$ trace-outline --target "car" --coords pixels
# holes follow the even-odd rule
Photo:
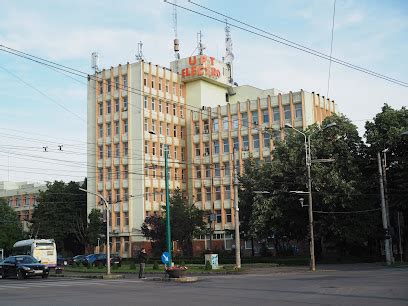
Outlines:
[[[86,266],[95,266],[106,265],[107,258],[106,254],[90,254],[85,257],[82,261],[83,265]],[[110,260],[111,265],[115,264],[116,265],[120,266],[122,261],[122,259],[120,256],[112,254]]]
[[[2,279],[10,277],[15,277],[20,280],[33,276],[40,276],[43,278],[47,278],[49,274],[49,269],[46,265],[42,264],[35,258],[29,255],[19,255],[7,257],[4,261],[0,263],[0,275]]]
[[[87,256],[85,255],[78,255],[74,256],[71,260],[69,260],[68,264],[70,264],[70,265],[82,263],[82,260]]]
[[[67,259],[60,255],[58,255],[57,258],[57,266],[66,266],[68,263]]]

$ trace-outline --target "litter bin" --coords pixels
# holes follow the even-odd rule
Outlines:
[[[219,268],[218,263],[218,254],[205,254],[205,264],[207,261],[210,262],[212,270],[213,269],[217,269]]]

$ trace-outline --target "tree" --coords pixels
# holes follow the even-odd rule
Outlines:
[[[14,243],[25,238],[25,235],[17,214],[12,208],[8,206],[6,201],[2,198],[0,198],[0,248],[3,248],[6,254],[11,253]]]
[[[199,209],[193,205],[189,205],[187,201],[183,198],[183,195],[180,189],[175,189],[170,199],[171,236],[173,241],[178,241],[182,248],[184,255],[192,255],[192,239],[196,236],[204,231],[206,225],[204,221],[205,211]],[[156,254],[162,252],[166,246],[166,216],[153,215],[146,218],[141,228],[143,235],[147,238],[152,241],[153,250]]]
[[[98,209],[92,209],[88,217],[89,218],[89,222],[86,231],[87,240],[90,245],[94,247],[98,245],[98,238],[100,243],[104,243],[106,241],[105,236],[106,226],[104,225],[102,212]],[[104,237],[104,239],[101,238]]]
[[[38,198],[39,205],[34,209],[32,220],[32,233],[39,238],[53,238],[56,242],[58,251],[63,251],[75,254],[83,253],[87,241],[86,232],[87,220],[86,193],[79,190],[79,187],[86,188],[86,180],[83,185],[77,182],[73,182],[65,183],[61,181],[47,182],[47,190],[40,192]]]

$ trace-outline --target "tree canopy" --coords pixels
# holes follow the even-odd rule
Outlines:
[[[11,253],[14,243],[25,238],[25,233],[24,235],[23,229],[17,214],[12,208],[8,206],[7,202],[2,198],[0,198],[0,248],[4,249],[6,255],[7,254]]]

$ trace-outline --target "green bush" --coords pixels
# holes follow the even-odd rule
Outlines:
[[[112,267],[113,270],[117,270],[119,267],[119,265],[117,264],[113,264]]]
[[[153,268],[153,270],[159,270],[159,265],[157,261],[154,261]]]
[[[210,262],[211,261],[206,261],[205,268],[205,270],[209,271],[207,270],[212,270],[212,266]]]
[[[136,269],[136,265],[133,261],[130,265],[130,269],[135,270]]]

